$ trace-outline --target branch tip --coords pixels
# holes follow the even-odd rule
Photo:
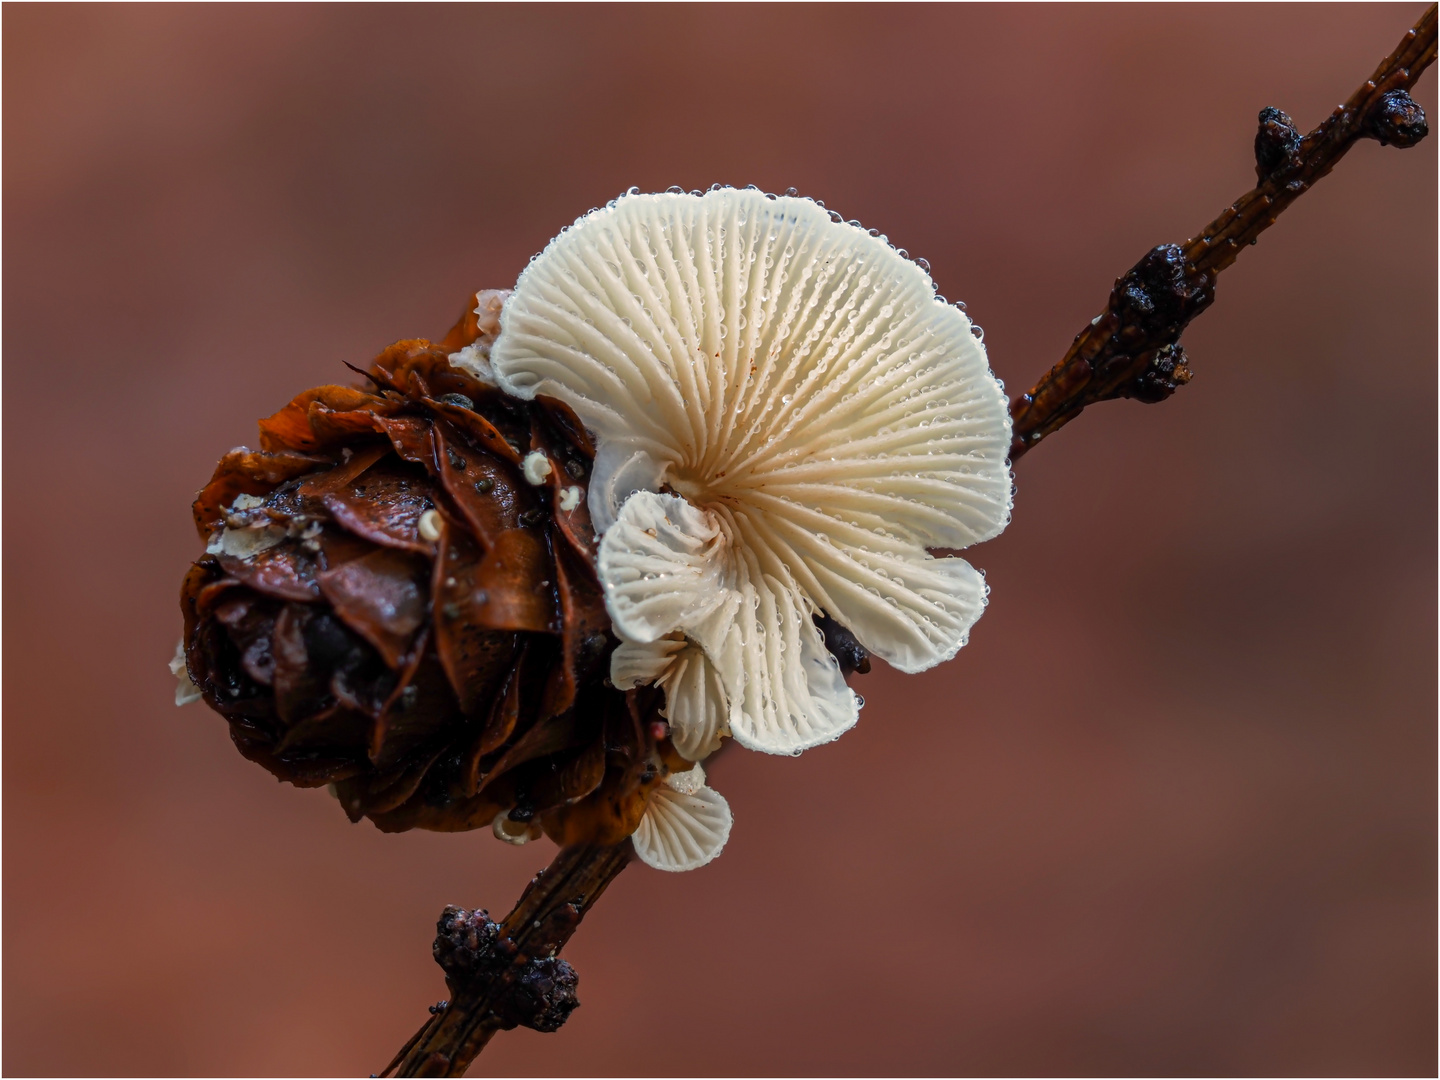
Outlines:
[[[1082,329],[1063,358],[1031,390],[1012,401],[1012,461],[1096,402],[1120,397],[1147,402],[1162,401],[1192,377],[1178,341],[1189,322],[1213,302],[1216,278],[1296,199],[1330,171],[1356,141],[1365,137],[1402,148],[1412,147],[1428,135],[1427,117],[1407,91],[1436,57],[1436,5],[1432,4],[1365,84],[1303,138],[1288,115],[1273,106],[1260,111],[1254,144],[1257,184],[1184,245],[1163,245],[1152,250],[1115,283],[1105,310]]]

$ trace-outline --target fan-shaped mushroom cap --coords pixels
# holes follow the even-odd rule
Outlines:
[[[627,499],[599,548],[598,569],[615,630],[624,642],[612,660],[612,681],[619,687],[635,668],[640,648],[657,646],[675,630],[702,650],[703,666],[686,650],[668,653],[665,668],[653,680],[665,686],[674,742],[685,757],[711,744],[724,709],[731,734],[744,746],[774,753],[793,753],[832,740],[857,721],[856,701],[792,582],[766,575],[755,557],[730,540],[735,524],[724,513],[698,509],[676,495],[639,492]],[[700,696],[722,687],[725,696],[719,707]]]
[[[591,516],[604,538],[598,558],[610,613],[621,638],[645,646],[678,631],[701,649],[727,689],[729,724],[737,740],[761,750],[792,751],[832,738],[855,721],[854,703],[810,618],[820,608],[851,629],[861,644],[903,671],[919,671],[955,655],[985,605],[984,578],[960,558],[931,558],[927,547],[961,548],[996,535],[1007,523],[1011,502],[1008,403],[964,312],[939,300],[929,276],[878,237],[833,219],[813,201],[718,188],[704,195],[627,195],[577,221],[529,265],[504,308],[489,363],[500,386],[521,397],[547,394],[565,401],[597,436],[598,450],[589,492]]]
[[[655,791],[632,838],[634,849],[641,860],[654,868],[669,871],[681,871],[699,868],[718,856],[729,836],[732,824],[732,816],[727,802],[721,795],[705,785],[705,775],[701,766],[697,765],[688,772],[673,774]]]

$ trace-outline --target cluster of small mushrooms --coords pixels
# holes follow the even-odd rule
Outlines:
[[[202,696],[227,718],[240,749],[288,781],[331,785],[349,813],[391,829],[488,827],[515,843],[546,832],[561,842],[631,839],[641,860],[668,871],[696,868],[717,856],[732,828],[729,804],[706,784],[702,763],[728,736],[747,748],[788,756],[834,739],[856,723],[861,702],[844,678],[856,663],[821,627],[844,627],[859,645],[905,673],[922,671],[955,655],[987,602],[984,576],[952,552],[996,536],[1008,523],[1012,499],[1008,402],[967,314],[939,297],[927,272],[880,237],[806,199],[717,187],[705,193],[628,194],[576,221],[527,266],[511,293],[485,292],[444,342],[399,342],[372,364],[365,388],[319,387],[262,424],[261,451],[233,450],[196,503],[196,523],[209,545],[183,590],[187,632],[174,664],[182,699]]]

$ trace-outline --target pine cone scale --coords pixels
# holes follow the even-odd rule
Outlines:
[[[582,684],[604,676],[609,626],[609,618],[604,605],[604,597],[591,568],[562,550],[557,552],[555,564],[560,605],[561,641],[565,662],[560,670],[567,679],[565,694],[555,705],[560,709],[569,708]]]
[[[419,521],[425,512],[436,507],[429,480],[422,471],[397,459],[394,455],[386,455],[355,478],[322,496],[321,503],[324,509],[341,527],[360,538],[381,546],[397,548],[428,556],[434,553],[434,542],[424,540],[419,534]]]
[[[517,655],[520,635],[512,628],[491,628],[484,622],[490,594],[480,586],[478,578],[480,551],[474,540],[460,530],[446,529],[442,535],[434,568],[433,592],[437,651],[457,695],[462,713],[472,714],[480,704],[492,701]]]
[[[486,773],[480,766],[482,760],[504,746],[519,725],[521,704],[521,690],[526,672],[534,666],[530,653],[533,642],[525,638],[519,654],[507,675],[503,689],[496,699],[488,722],[472,752],[473,760],[467,772],[468,783],[465,790],[468,795],[476,794]]]
[[[460,725],[461,717],[446,675],[433,651],[425,648],[426,641],[422,640],[404,670],[398,685],[376,718],[375,734],[370,753],[371,763],[382,772],[396,767],[434,742],[436,737]]]
[[[387,548],[378,549],[315,575],[319,590],[342,621],[379,651],[387,666],[395,670],[409,652],[417,631],[425,621],[429,570],[424,560],[408,552]]]
[[[331,460],[322,456],[289,451],[259,452],[239,448],[229,452],[221,459],[211,480],[199,494],[193,508],[193,516],[200,539],[207,539],[213,530],[223,524],[224,508],[232,504],[236,496],[242,494],[261,495],[286,482],[331,464]]]
[[[514,467],[489,455],[480,455],[466,444],[455,428],[440,422],[436,425],[437,461],[441,483],[469,528],[485,548],[493,547],[501,533],[523,527],[526,521],[538,520],[541,516],[538,499],[527,491]]]
[[[309,606],[288,603],[279,608],[271,628],[271,650],[273,661],[272,681],[278,718],[286,727],[276,748],[277,753],[285,753],[298,737],[294,732],[310,714],[333,708],[336,700],[363,710],[357,695],[349,693],[343,682],[338,693],[333,687],[337,677],[326,678],[321,668],[312,664],[305,632],[313,616]]]
[[[460,406],[427,397],[422,399],[439,416],[448,421],[471,438],[479,448],[501,460],[516,466],[520,465],[523,457],[519,449],[513,444],[489,421],[479,414]]]
[[[388,437],[397,454],[403,461],[423,467],[427,472],[434,473],[434,442],[432,426],[423,420],[408,416],[392,418],[377,416],[374,420],[375,425]]]
[[[316,577],[317,567],[315,561],[296,551],[281,547],[276,547],[260,553],[247,560],[222,553],[216,557],[220,566],[229,577],[261,594],[277,599],[305,602],[319,599],[321,594]]]
[[[358,410],[377,407],[377,399],[369,393],[350,387],[330,384],[314,388],[299,395],[284,408],[259,422],[261,450],[276,452],[288,450],[309,451],[322,450],[343,435],[336,424],[326,424],[326,413],[331,417],[348,414],[351,418],[364,418],[364,427],[371,427],[370,413]]]

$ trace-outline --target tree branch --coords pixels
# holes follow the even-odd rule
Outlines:
[[[1011,403],[1014,432],[1011,461],[1096,402],[1122,396],[1153,403],[1164,399],[1191,377],[1177,339],[1191,320],[1213,302],[1215,280],[1285,209],[1331,169],[1358,139],[1367,137],[1402,147],[1415,146],[1428,132],[1424,115],[1406,92],[1436,57],[1436,7],[1432,5],[1364,85],[1303,139],[1279,109],[1263,109],[1256,141],[1258,183],[1185,245],[1158,246],[1116,282],[1106,309],[1078,334],[1066,355],[1028,392]],[[484,911],[447,907],[440,917],[433,953],[445,972],[452,999],[432,1007],[432,1015],[380,1075],[461,1076],[496,1031],[522,1025],[546,1032],[556,1030],[576,1005],[574,969],[556,956],[585,914],[632,857],[629,840],[610,847],[568,846],[532,881],[503,923],[495,924]]]
[[[1274,107],[1262,110],[1255,144],[1258,183],[1184,245],[1163,245],[1152,250],[1114,284],[1106,309],[1078,334],[1067,353],[1031,390],[1012,401],[1012,462],[1095,402],[1124,396],[1149,403],[1163,400],[1192,377],[1178,339],[1190,321],[1213,302],[1215,279],[1294,201],[1330,171],[1358,139],[1371,138],[1403,148],[1415,145],[1429,132],[1423,112],[1406,92],[1436,57],[1436,6],[1432,4],[1365,84],[1310,133],[1300,138],[1288,116]]]
[[[432,1016],[380,1075],[448,1077],[462,1075],[496,1031],[521,1026],[548,1032],[558,1029],[578,1003],[574,994],[578,979],[570,965],[556,956],[592,905],[629,862],[632,850],[628,839],[615,846],[567,846],[533,879],[503,923],[492,922],[485,911],[447,907],[440,917],[432,953],[444,971],[452,998],[432,1008]]]

